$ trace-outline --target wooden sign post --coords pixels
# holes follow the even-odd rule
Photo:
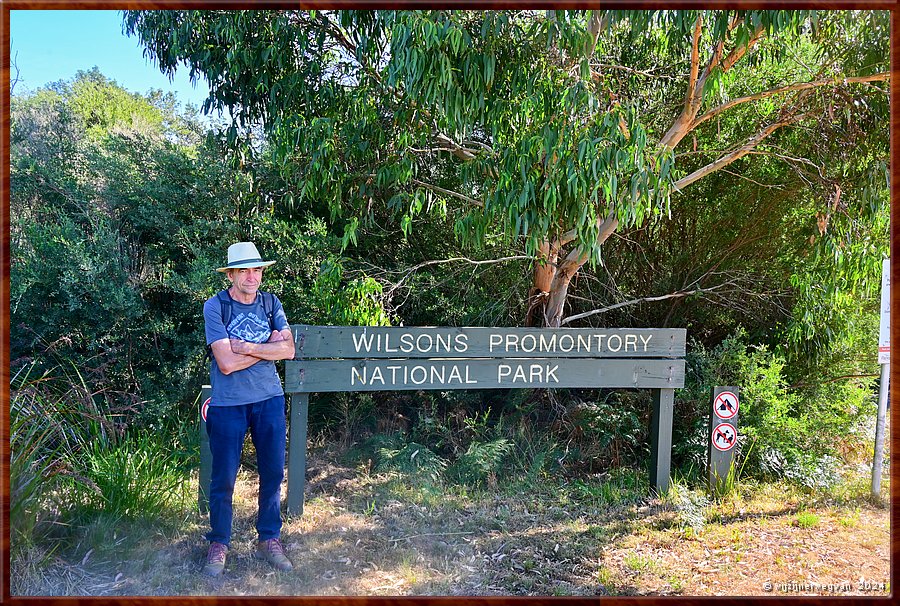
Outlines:
[[[211,399],[212,390],[211,385],[203,385],[201,390],[199,416],[200,420],[200,454],[201,460],[199,478],[199,485],[198,506],[200,513],[204,513],[208,512],[210,479],[212,459],[208,436],[206,429],[206,420],[208,407]]]
[[[716,490],[728,477],[734,464],[738,433],[739,391],[738,387],[721,387],[717,386],[712,389],[712,404],[710,418],[709,451],[709,482],[711,490]]]

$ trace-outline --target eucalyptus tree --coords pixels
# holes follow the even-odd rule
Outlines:
[[[211,86],[204,111],[229,110],[234,119],[227,136],[236,144],[247,129],[261,124],[274,162],[294,188],[293,204],[324,203],[344,224],[344,244],[355,243],[358,230],[382,207],[397,211],[402,232],[409,233],[418,217],[429,214],[452,222],[457,238],[476,247],[501,239],[521,247],[534,264],[527,324],[562,325],[570,283],[586,264],[602,262],[604,246],[612,234],[669,214],[671,196],[746,157],[787,130],[805,126],[813,133],[822,116],[835,116],[885,93],[871,84],[887,80],[887,16],[801,11],[310,11],[124,11],[125,32],[138,36],[150,57],[169,75],[183,63],[194,77],[204,74]],[[722,118],[740,110],[745,121],[719,136]],[[675,156],[690,143],[693,156]],[[659,76],[648,84],[644,76]]]

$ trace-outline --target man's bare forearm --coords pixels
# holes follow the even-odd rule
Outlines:
[[[251,356],[258,359],[272,361],[277,360],[290,359],[294,357],[294,344],[292,339],[285,339],[263,343],[255,343],[234,339],[230,340],[232,352],[240,355]]]
[[[250,355],[237,354],[232,351],[232,357],[230,358],[229,373],[248,368],[259,362],[260,359]]]
[[[234,372],[245,369],[259,362],[261,359],[248,355],[244,355],[236,353],[232,350],[228,341],[224,339],[212,344],[212,351],[220,370],[223,374],[228,375]]]

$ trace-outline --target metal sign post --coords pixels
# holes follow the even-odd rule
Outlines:
[[[871,491],[873,496],[877,497],[880,496],[880,491],[883,462],[885,423],[888,394],[889,380],[889,364],[883,364],[881,367],[881,382],[879,392],[878,417],[877,415],[875,445],[873,461],[872,482]]]
[[[883,459],[885,422],[888,396],[889,380],[890,342],[890,260],[884,258],[882,272],[881,311],[880,318],[879,351],[878,356],[881,372],[873,463],[871,491],[873,496],[878,497],[880,493]]]
[[[890,360],[890,259],[884,259],[882,267],[881,301],[878,360],[879,365],[889,364]]]
[[[712,389],[712,407],[710,419],[709,474],[709,480],[710,488],[715,490],[719,484],[726,480],[734,464],[734,457],[738,434],[737,427],[739,404],[739,391],[737,387],[725,387],[717,386]]]

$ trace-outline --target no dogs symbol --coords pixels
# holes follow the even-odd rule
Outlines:
[[[731,419],[738,413],[739,402],[737,397],[733,392],[725,391],[718,394],[715,399],[713,406],[715,415],[722,419]]]
[[[201,416],[204,422],[207,420],[207,412],[212,398],[207,398],[202,405],[200,411]]]
[[[735,445],[737,437],[737,431],[734,426],[728,423],[723,423],[713,428],[713,432],[712,441],[715,448],[721,451],[725,451],[729,450]]]

